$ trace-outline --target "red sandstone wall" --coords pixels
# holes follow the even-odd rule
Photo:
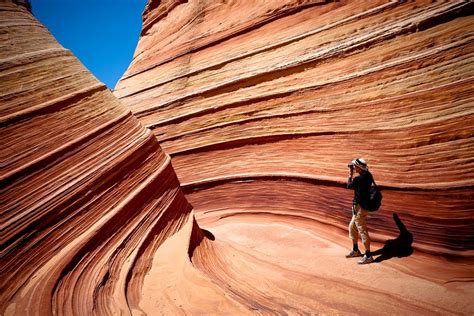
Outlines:
[[[54,315],[129,314],[137,305],[144,276],[149,269],[156,249],[191,218],[190,207],[183,195],[168,156],[161,149],[155,137],[134,118],[127,107],[121,104],[103,84],[97,81],[69,51],[58,44],[45,28],[24,8],[9,1],[0,1],[0,128],[1,134],[0,151],[1,243],[0,280],[0,315],[15,314]]]
[[[384,190],[383,208],[369,220],[373,237],[381,241],[397,231],[391,218],[392,212],[398,212],[415,235],[415,247],[429,253],[472,257],[474,248],[473,157],[473,33],[472,3],[464,1],[435,2],[427,1],[404,2],[372,1],[287,1],[243,1],[150,1],[144,14],[144,28],[133,61],[114,92],[157,137],[166,152],[170,155],[179,178],[197,212],[214,213],[216,222],[222,214],[260,213],[298,216],[329,224],[344,233],[348,221],[351,192],[343,189],[347,174],[346,163],[355,157],[365,157],[378,183]]]
[[[430,3],[421,1],[406,3],[367,1],[189,1],[151,1],[145,9],[142,35],[133,62],[114,92],[162,142],[163,152],[156,139],[139,121],[23,8],[0,0],[0,131],[0,213],[0,313],[5,315],[218,314],[248,315],[257,314],[473,314],[473,264],[472,141],[472,5],[467,2]],[[390,217],[395,210],[414,236],[415,253],[409,257],[393,258],[362,267],[345,257],[351,192],[344,189],[347,161],[356,156],[364,156],[384,191],[384,207],[370,218],[371,237],[380,242],[399,234]],[[199,216],[197,223],[181,190],[178,177]],[[373,251],[384,245],[375,242]],[[199,224],[210,231],[200,231]]]

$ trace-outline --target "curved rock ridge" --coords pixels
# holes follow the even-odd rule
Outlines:
[[[390,211],[401,212],[413,224],[417,249],[429,252],[472,257],[474,248],[473,177],[467,176],[474,171],[473,156],[473,34],[472,3],[461,1],[438,2],[418,1],[413,2],[381,1],[358,2],[294,1],[269,1],[263,6],[248,5],[246,1],[214,1],[164,2],[150,1],[144,15],[144,30],[131,65],[114,92],[157,137],[166,152],[171,155],[179,179],[191,195],[208,185],[217,186],[238,181],[290,181],[314,192],[344,186],[347,162],[358,155],[366,158],[378,182],[385,190],[384,206],[377,216],[379,232],[393,232]],[[339,202],[326,204],[320,209],[327,214],[347,214],[348,192],[340,189],[330,199]],[[221,206],[232,209],[239,201],[229,201]]]
[[[139,302],[145,277],[151,267],[155,251],[170,236],[176,233],[194,218],[190,204],[186,201],[168,155],[163,152],[153,134],[141,125],[128,108],[121,104],[105,86],[96,80],[68,50],[60,46],[44,27],[22,6],[9,1],[0,1],[0,128],[1,132],[0,153],[0,209],[1,213],[0,308],[1,315],[103,315],[141,313]]]
[[[144,12],[142,33],[132,62],[113,92],[155,134],[164,150],[168,153],[188,199],[194,207],[198,224],[213,233],[215,240],[205,239],[192,253],[192,263],[202,274],[189,272],[190,267],[180,268],[185,273],[170,277],[170,263],[162,260],[163,269],[153,269],[152,274],[168,280],[155,289],[168,293],[169,301],[156,303],[166,311],[199,313],[224,312],[273,313],[277,311],[296,313],[472,313],[474,237],[474,177],[474,122],[473,3],[468,1],[260,1],[149,1]],[[369,217],[369,226],[375,249],[384,242],[401,234],[391,215],[396,212],[413,236],[414,254],[406,258],[387,260],[366,270],[342,258],[350,242],[347,235],[352,193],[345,189],[348,162],[355,157],[365,157],[384,195],[382,208]],[[201,279],[209,278],[222,296],[216,305],[215,289]],[[166,242],[179,245],[179,237],[175,236]],[[141,302],[150,307],[154,300],[146,298]]]

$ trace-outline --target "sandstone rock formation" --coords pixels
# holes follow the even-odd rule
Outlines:
[[[315,311],[350,311],[355,307],[344,298],[320,294],[313,282],[301,282],[330,275],[353,281],[341,263],[326,257],[327,239],[343,245],[348,243],[346,235],[351,195],[344,187],[347,175],[346,163],[358,155],[366,158],[377,181],[384,189],[384,207],[369,220],[372,237],[380,242],[397,235],[398,230],[392,219],[392,212],[397,212],[414,236],[413,246],[417,252],[463,259],[458,267],[471,296],[473,271],[465,265],[472,264],[474,241],[473,173],[474,169],[473,38],[472,2],[462,1],[437,2],[427,1],[260,1],[197,1],[150,1],[144,12],[143,30],[133,61],[114,92],[157,137],[165,152],[171,155],[174,168],[197,215],[198,223],[215,234],[212,250],[199,251],[194,263],[229,295],[250,310]],[[414,269],[418,262],[410,264],[412,272],[453,282],[453,274],[435,273],[431,265]],[[433,306],[443,306],[438,293],[431,293]],[[360,286],[382,284],[371,278],[368,282],[358,281]],[[325,231],[324,242],[315,240],[315,232]],[[320,259],[329,261],[334,270],[329,273]],[[466,310],[466,306],[447,304],[454,310]],[[291,277],[299,280],[289,285]],[[406,263],[421,257],[413,256]],[[304,275],[290,276],[297,271]]]
[[[438,2],[338,1],[259,1],[151,0],[144,11],[142,32],[132,64],[114,91],[120,102],[38,23],[23,6],[0,0],[0,49],[1,207],[0,313],[5,315],[174,314],[298,314],[333,313],[396,314],[474,314],[474,268],[473,141],[473,4],[463,1]],[[396,211],[413,236],[414,255],[390,253],[378,262],[364,267],[343,258],[348,242],[346,229],[352,192],[344,189],[347,162],[358,155],[366,158],[384,194],[384,205],[369,221],[374,250],[388,248],[403,236],[391,218]]]
[[[362,2],[290,1],[269,1],[260,6],[250,5],[245,1],[218,2],[190,1],[186,3],[151,1],[145,11],[143,32],[133,62],[114,92],[157,137],[166,152],[172,156],[174,166],[195,207],[208,211],[203,194],[224,186],[233,186],[232,192],[273,184],[296,198],[289,188],[326,196],[327,200],[303,198],[307,205],[289,198],[275,206],[269,205],[263,192],[235,194],[236,199],[213,203],[211,208],[228,209],[242,208],[240,197],[251,201],[251,209],[292,207],[301,212],[319,210],[314,216],[336,218],[333,223],[342,223],[350,195],[340,186],[346,179],[346,162],[358,155],[367,159],[379,183],[385,187],[384,211],[377,218],[376,232],[383,233],[392,225],[390,210],[400,212],[416,233],[416,247],[427,252],[472,256],[474,247],[472,201],[473,165],[472,47],[472,4],[464,1],[446,3],[379,1]]]
[[[134,118],[128,108],[122,105],[104,85],[96,80],[69,51],[60,46],[43,26],[33,18],[26,8],[7,1],[0,1],[0,93],[1,163],[0,182],[1,210],[0,315],[51,315],[128,314],[138,307],[141,284],[152,261],[154,252],[168,237],[193,220],[191,209],[182,192],[168,156],[161,149],[155,137]]]

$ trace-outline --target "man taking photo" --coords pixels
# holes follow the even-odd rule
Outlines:
[[[358,158],[351,161],[348,165],[350,169],[350,174],[348,179],[347,188],[354,190],[354,196],[352,206],[352,218],[349,225],[349,236],[353,243],[353,250],[345,257],[348,258],[361,257],[362,255],[358,247],[358,241],[360,236],[365,248],[365,255],[359,260],[358,264],[366,264],[374,261],[370,251],[370,239],[368,233],[366,222],[366,219],[369,213],[368,208],[370,197],[370,191],[373,180],[373,176],[368,170],[368,166],[365,160],[361,158]],[[359,174],[354,179],[353,177],[354,170]]]

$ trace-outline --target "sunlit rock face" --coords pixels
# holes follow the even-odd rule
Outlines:
[[[193,219],[190,206],[184,197],[168,156],[161,149],[156,139],[104,85],[96,80],[69,51],[60,46],[43,26],[22,6],[9,1],[0,1],[0,123],[1,137],[0,208],[1,212],[0,315],[57,315],[128,314],[140,311],[139,302],[146,273],[150,270],[156,250],[170,236],[186,227],[191,235]]]
[[[233,314],[474,314],[473,193],[473,41],[472,4],[465,2],[433,3],[429,2],[401,3],[369,1],[151,1],[144,10],[142,35],[133,61],[115,91],[122,104],[33,18],[22,1],[0,1],[0,125],[1,133],[0,208],[1,214],[0,315]],[[383,208],[368,218],[374,251],[379,250],[378,263],[362,266],[344,256],[350,246],[346,230],[352,193],[344,188],[347,161],[357,156],[364,156],[384,193]],[[398,228],[391,216],[396,211],[403,223]]]
[[[193,264],[197,275],[212,280],[220,299],[193,284],[169,281],[170,287],[185,284],[180,290],[161,287],[170,297],[169,301],[157,303],[173,311],[203,312],[241,309],[248,312],[284,312],[366,313],[453,312],[472,313],[474,229],[474,165],[473,4],[468,1],[435,2],[431,1],[150,1],[144,11],[142,33],[131,65],[113,92],[157,137],[165,152],[171,155],[174,168],[197,215],[198,224],[213,233],[216,241],[207,241],[193,251]],[[383,207],[368,220],[372,240],[381,243],[400,234],[391,214],[396,212],[413,236],[414,255],[400,259],[390,259],[366,269],[343,257],[350,245],[347,233],[352,193],[345,189],[348,162],[355,157],[364,157],[384,194]],[[168,275],[163,269],[156,277]],[[154,304],[150,297],[142,302]],[[383,244],[374,244],[373,251]]]

